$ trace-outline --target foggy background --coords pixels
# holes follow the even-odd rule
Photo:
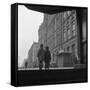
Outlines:
[[[21,66],[24,59],[27,58],[28,52],[29,49],[34,41],[37,42],[38,40],[38,30],[40,25],[43,21],[43,13],[40,13],[36,11],[31,11],[33,10],[28,9],[24,6],[23,5],[19,5],[18,8],[18,66]]]

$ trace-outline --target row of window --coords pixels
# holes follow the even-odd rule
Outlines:
[[[65,11],[64,14],[64,19],[66,19],[66,17],[70,15],[71,11]]]
[[[72,37],[76,35],[76,24],[74,22],[71,26],[71,28],[65,29],[64,32],[63,37],[64,35],[64,41],[66,41]]]
[[[62,21],[61,23],[62,19],[61,21],[62,17],[61,19],[62,15],[61,14],[63,13],[58,13],[55,17],[55,18],[51,23],[48,28],[47,38],[48,37],[49,38],[52,34],[54,29],[55,31],[59,29],[60,31],[61,29],[60,30],[61,26]],[[75,36],[75,31],[73,31],[73,30],[75,27],[74,23],[72,26],[74,26],[72,28],[72,33],[69,29],[71,25],[71,21],[72,23],[75,22],[75,18],[76,20],[75,15],[77,14],[72,14],[72,15],[69,20],[68,19],[65,23],[65,27],[68,27],[65,29],[68,29],[68,35],[69,37],[67,38],[71,38],[71,32],[73,36],[74,34]],[[65,14],[69,16],[72,11],[68,11],[64,13],[67,13]],[[66,41],[67,35],[66,36],[67,31],[66,33],[65,31],[64,36],[65,41]],[[64,14],[64,16],[65,16],[65,15]]]
[[[75,15],[75,10],[71,10],[73,11],[65,11],[63,14],[64,20],[68,17],[69,17],[71,13],[74,13]]]
[[[76,26],[75,22],[72,26],[72,28],[67,30],[64,30],[64,36],[63,34],[64,40],[65,41],[66,41],[70,39],[70,38],[75,36],[76,34],[76,28],[75,24]],[[58,31],[54,33],[54,45],[56,46],[61,43],[61,33],[58,29]]]

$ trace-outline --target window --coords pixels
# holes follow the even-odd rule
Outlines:
[[[68,16],[70,16],[71,11],[67,11]]]
[[[67,15],[65,11],[64,13],[64,18],[65,20]]]
[[[72,47],[72,52],[75,56],[75,44],[73,44]]]
[[[59,21],[60,18],[58,13],[56,16],[56,27],[57,29],[59,27],[59,23],[60,19]]]
[[[54,61],[54,53],[50,54],[52,55],[52,59],[50,60]]]
[[[55,47],[57,43],[56,36],[56,31],[54,35]]]
[[[73,24],[73,30],[75,30],[75,24]]]
[[[64,40],[65,42],[67,37],[66,36],[66,31],[64,31]]]
[[[67,39],[66,40],[67,36],[67,20],[66,22],[65,20],[63,29],[64,31],[63,36],[63,40],[66,41]]]
[[[71,25],[70,20],[67,20],[67,35],[69,40],[71,37],[71,27],[70,29]]]
[[[67,47],[67,52],[70,52],[70,47]]]
[[[76,23],[72,24],[72,36],[75,36],[76,34],[76,29],[75,31],[76,27],[75,24]]]
[[[54,32],[54,35],[53,35],[52,42],[54,43],[54,46],[57,46],[59,44],[59,41],[60,41],[60,32],[58,28],[57,31]],[[53,39],[54,39],[54,42]],[[52,36],[51,36],[52,37]],[[51,44],[52,44],[52,43]],[[53,46],[53,45],[52,45]]]
[[[76,21],[76,14],[74,13],[71,18],[71,21],[72,23]]]
[[[56,18],[54,19],[55,21],[55,30],[56,32],[57,26]]]
[[[68,39],[72,38],[71,37],[70,29],[68,29]]]

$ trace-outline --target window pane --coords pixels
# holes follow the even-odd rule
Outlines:
[[[75,30],[75,24],[73,24],[73,30]]]
[[[75,36],[76,34],[76,29],[75,22],[72,26],[72,36]]]
[[[70,47],[67,47],[67,52],[70,52]]]
[[[70,29],[68,31],[68,39],[70,39],[71,38]]]
[[[75,44],[73,44],[72,47],[72,52],[75,56]]]
[[[64,41],[66,41],[66,30],[64,33]]]

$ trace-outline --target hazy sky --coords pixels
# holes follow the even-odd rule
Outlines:
[[[23,5],[19,5],[18,8],[18,62],[19,66],[20,66],[25,58],[27,58],[28,51],[30,48],[33,42],[38,42],[38,31],[39,27],[43,21],[43,13],[37,12],[38,11],[33,11],[29,9],[28,9],[24,6]]]

